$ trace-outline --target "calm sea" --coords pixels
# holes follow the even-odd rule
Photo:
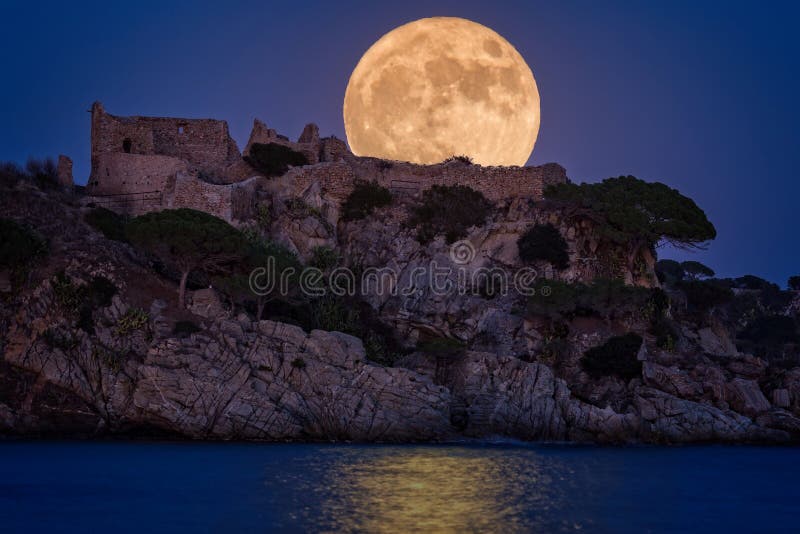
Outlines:
[[[29,442],[0,442],[0,532],[229,532],[358,531],[399,533],[409,531],[467,532],[561,531],[608,532],[797,532],[800,527],[800,449],[720,446],[602,448],[598,447],[527,445],[511,443],[425,446],[234,444],[225,443]]]

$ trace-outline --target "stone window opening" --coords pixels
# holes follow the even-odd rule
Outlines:
[[[132,143],[131,139],[126,137],[123,141],[123,151],[126,153],[131,153]]]
[[[184,135],[184,126],[180,125],[182,126],[178,126],[178,134],[182,135],[183,133]]]

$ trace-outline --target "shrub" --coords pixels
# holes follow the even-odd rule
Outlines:
[[[649,331],[655,338],[655,343],[658,347],[671,352],[675,349],[676,344],[679,337],[679,332],[676,326],[672,321],[665,317],[661,316],[652,321]]]
[[[769,360],[780,360],[786,357],[787,351],[787,345],[800,345],[800,336],[798,332],[798,326],[794,318],[781,315],[768,315],[756,319],[739,333],[737,337],[737,347],[740,351],[748,352]]]
[[[551,318],[568,317],[579,315],[594,315],[606,318],[612,318],[637,314],[651,318],[660,316],[669,304],[668,296],[661,290],[656,288],[652,289],[627,285],[620,280],[599,279],[588,285],[580,283],[571,284],[554,280],[540,280],[535,287],[536,294],[529,297],[527,304],[527,313],[544,316]]]
[[[451,338],[441,337],[437,337],[420,341],[417,345],[417,350],[426,354],[436,356],[452,356],[460,354],[466,350],[466,345],[462,342]]]
[[[448,245],[466,236],[469,228],[473,226],[481,226],[490,214],[492,205],[481,193],[467,186],[458,185],[454,186],[445,186],[435,185],[423,192],[421,204],[414,207],[409,221],[409,225],[418,229],[417,238],[420,243],[428,243],[438,235],[444,235]]]
[[[787,284],[789,289],[795,291],[800,291],[800,275],[796,275],[790,277]]]
[[[473,163],[472,159],[468,156],[464,155],[453,155],[443,160],[443,164],[454,162],[458,162],[467,164],[472,165]]]
[[[683,280],[685,273],[680,263],[674,260],[668,259],[658,260],[655,266],[656,275],[660,283],[667,286],[674,286]]]
[[[26,162],[26,169],[27,177],[41,189],[51,189],[59,186],[57,170],[57,166],[52,158],[39,159],[31,158]]]
[[[311,252],[311,257],[309,261],[309,265],[317,268],[323,271],[334,268],[339,262],[339,254],[332,248],[325,246],[315,246]]]
[[[18,286],[26,278],[36,259],[45,255],[48,249],[47,242],[34,231],[10,219],[0,218],[0,270],[8,269],[11,273],[11,282]]]
[[[116,335],[121,336],[127,335],[136,330],[146,329],[150,319],[149,314],[142,310],[137,308],[130,308],[118,321],[114,331]]]
[[[567,244],[560,232],[551,224],[538,224],[529,228],[517,241],[520,258],[525,262],[546,261],[558,269],[565,269],[569,263]]]
[[[188,320],[181,320],[176,322],[173,328],[173,335],[181,336],[189,335],[203,330],[197,324],[192,321]]]
[[[733,293],[731,289],[716,279],[699,281],[700,280],[686,281],[682,282],[679,287],[685,294],[689,307],[693,310],[700,313],[704,313],[708,311],[712,308],[728,302],[733,299]]]
[[[749,274],[730,280],[730,285],[735,288],[749,290],[758,290],[779,289],[778,285],[757,276]]]
[[[631,332],[622,336],[611,337],[603,344],[587,350],[581,360],[582,367],[589,375],[595,378],[606,376],[615,376],[627,380],[641,376],[642,364],[637,358],[643,340],[639,335]]]
[[[376,182],[356,181],[354,189],[348,196],[342,206],[342,220],[347,221],[362,219],[369,215],[376,209],[390,204],[392,200],[392,196],[389,190]]]
[[[281,144],[273,143],[262,144],[256,143],[250,147],[249,155],[245,156],[245,161],[258,171],[268,177],[280,176],[286,173],[290,166],[297,166],[308,165],[308,159],[303,153],[295,151],[288,147]]]
[[[690,260],[682,262],[680,265],[686,277],[695,280],[712,277],[716,274],[712,269],[697,261]]]
[[[24,171],[16,163],[10,162],[2,162],[0,165],[0,184],[1,184],[7,187],[13,187],[23,180],[27,177]]]
[[[108,239],[123,242],[127,242],[125,231],[126,218],[108,209],[100,207],[96,207],[87,212],[84,219],[88,224],[103,234]]]
[[[306,362],[301,358],[299,357],[292,359],[291,366],[298,369],[304,369],[306,366]]]

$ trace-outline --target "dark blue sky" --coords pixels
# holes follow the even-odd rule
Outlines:
[[[400,2],[172,2],[128,2],[1,3],[0,10],[0,63],[3,75],[0,93],[0,159],[23,161],[29,156],[67,154],[74,158],[76,181],[85,183],[89,165],[89,106],[98,98],[112,114],[226,118],[241,149],[255,116],[293,138],[306,122],[318,122],[322,133],[345,137],[340,110],[348,77],[363,52],[379,37],[400,24],[428,16],[460,16],[487,25],[508,39],[529,62],[540,88],[543,122],[531,163],[560,162],[574,181],[595,181],[622,173],[666,183],[695,199],[716,225],[719,236],[707,251],[690,255],[714,267],[722,277],[752,273],[784,284],[788,275],[800,273],[800,245],[797,235],[800,153],[798,126],[800,122],[797,23],[800,7],[774,2],[498,2],[407,0]]]

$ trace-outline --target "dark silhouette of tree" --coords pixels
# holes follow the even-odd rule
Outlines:
[[[179,305],[184,308],[186,282],[190,273],[194,271],[200,271],[210,274],[229,272],[235,263],[243,258],[247,250],[247,241],[239,231],[224,221],[209,214],[186,208],[149,213],[133,219],[126,227],[126,236],[134,245],[158,257],[166,263],[175,267],[181,274],[179,289]]]
[[[692,199],[661,183],[649,183],[630,176],[621,176],[616,178],[609,178],[597,184],[578,184],[567,183],[550,185],[545,190],[545,197],[563,206],[568,214],[571,208],[573,216],[583,216],[597,221],[604,237],[616,243],[626,245],[628,249],[628,268],[632,269],[641,251],[646,248],[653,250],[661,242],[666,242],[680,248],[704,248],[708,241],[716,238],[716,230],[705,214]]]

